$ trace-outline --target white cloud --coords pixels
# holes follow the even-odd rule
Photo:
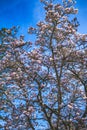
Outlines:
[[[35,21],[36,22],[41,21],[39,20],[44,20],[45,12],[44,11],[43,4],[41,4],[39,0],[35,3],[35,7],[33,11],[33,18]]]

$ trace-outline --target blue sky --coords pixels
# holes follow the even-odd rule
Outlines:
[[[18,25],[22,28],[20,29],[22,34],[25,34],[27,39],[28,39],[28,35],[26,35],[27,29],[27,28],[31,26],[35,26],[37,22],[43,19],[43,13],[44,15],[41,3],[40,4],[39,0],[0,0],[0,28],[4,27],[8,27],[8,28],[13,26],[16,25],[16,26]],[[87,0],[77,0],[77,2],[76,6],[79,10],[79,12],[77,16],[78,19],[80,23],[79,32],[82,33],[87,33]]]

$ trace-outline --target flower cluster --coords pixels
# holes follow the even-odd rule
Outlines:
[[[78,9],[73,9],[75,8],[69,5],[74,3],[70,0],[63,0],[63,4],[57,4],[53,4],[51,0],[40,0],[44,3],[46,14],[45,21],[37,23],[37,28],[31,27],[28,31],[31,35],[32,33],[36,34],[36,40],[34,45],[32,42],[24,42],[24,36],[20,36],[20,38],[13,37],[12,33],[12,29],[2,30],[0,31],[5,34],[2,38],[2,44],[0,44],[0,104],[0,116],[5,124],[1,126],[4,129],[31,129],[33,130],[42,126],[46,129],[59,130],[73,129],[79,127],[83,128],[87,125],[86,121],[87,115],[87,80],[86,82],[87,76],[87,35],[78,33],[74,26],[76,23],[75,18],[73,21],[68,18],[68,14],[76,14]],[[64,5],[67,1],[67,7]]]

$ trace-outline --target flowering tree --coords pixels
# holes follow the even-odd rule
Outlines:
[[[87,62],[87,35],[78,33],[77,28],[79,24],[76,18],[71,19],[71,15],[75,14],[79,11],[74,8],[74,0],[64,0],[59,4],[52,3],[55,1],[49,0],[50,1],[42,0],[40,1],[44,4],[45,12],[45,21],[40,22],[37,24],[37,28],[32,28],[34,27],[29,28],[28,33],[36,35],[36,41],[34,44],[31,42],[24,42],[23,36],[20,36],[20,40],[14,37],[15,31],[14,29],[9,29],[1,30],[1,35],[6,34],[1,37],[0,52],[0,96],[1,94],[0,103],[0,112],[1,110],[0,118],[2,122],[1,128],[8,130],[20,130],[24,129],[29,130],[72,130],[86,128],[87,123]]]

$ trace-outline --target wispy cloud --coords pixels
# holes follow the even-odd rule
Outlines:
[[[44,11],[43,4],[41,4],[39,0],[37,0],[36,4],[35,2],[35,7],[33,11],[33,18],[35,22],[37,22],[41,20],[44,20],[45,12]]]

